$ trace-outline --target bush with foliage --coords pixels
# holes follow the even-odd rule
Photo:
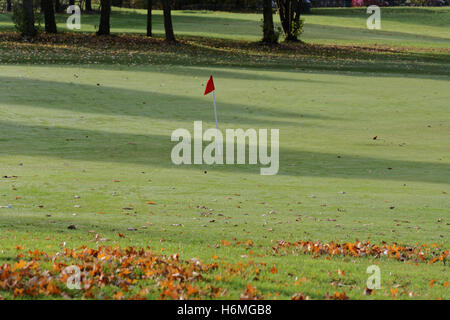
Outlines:
[[[298,19],[300,20],[295,20],[292,22],[293,26],[292,29],[294,34],[296,38],[298,38],[303,34],[304,28],[304,19]]]
[[[24,12],[23,7],[21,2],[17,1],[15,1],[12,6],[12,20],[14,24],[16,31],[20,32],[22,35],[26,34],[27,18],[27,17]],[[38,33],[41,27],[42,18],[42,14],[37,10],[37,4],[35,3],[33,11],[34,15],[34,21],[35,29],[36,33]]]

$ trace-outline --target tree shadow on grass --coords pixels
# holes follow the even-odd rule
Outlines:
[[[0,81],[3,90],[7,90],[8,94],[0,94],[0,103],[14,105],[21,105],[34,107],[101,114],[147,117],[154,119],[186,121],[192,122],[210,117],[212,112],[210,100],[176,95],[104,86],[95,84],[90,85],[64,82],[49,81],[11,77],[0,77]],[[250,106],[221,102],[221,122],[252,126],[256,124],[267,126],[278,126],[283,125],[308,126],[304,119],[331,120],[335,118],[317,114],[308,114],[300,111],[292,112],[255,106]],[[200,86],[199,95],[203,92]],[[71,73],[67,77],[74,77]]]
[[[96,161],[114,163],[129,163],[175,170],[184,169],[198,170],[202,168],[206,168],[232,174],[259,174],[260,165],[215,165],[211,167],[200,165],[185,165],[177,166],[172,163],[170,157],[171,151],[176,142],[170,142],[170,131],[165,135],[142,135],[106,132],[88,129],[84,130],[80,129],[26,125],[2,121],[0,125],[1,156],[22,155],[26,156],[47,157],[69,160]],[[449,183],[450,164],[415,161],[397,160],[349,155],[340,155],[329,153],[305,151],[283,147],[283,140],[280,140],[280,168],[279,175],[295,177],[327,177],[349,179],[384,180],[399,181],[415,181],[435,183]],[[9,174],[3,171],[2,175]]]
[[[122,71],[145,72],[151,74],[157,73],[172,74],[176,75],[198,77],[198,83],[206,82],[211,74],[217,79],[221,78],[237,80],[262,81],[272,81],[297,83],[331,84],[336,83],[332,81],[309,79],[298,79],[291,77],[283,77],[278,73],[298,73],[298,70],[293,70],[283,69],[279,70],[269,69],[264,69],[261,67],[253,67],[243,68],[233,67],[233,69],[219,65],[197,66],[193,65],[173,64],[169,66],[164,63],[155,63],[150,65],[128,66],[97,64],[83,65],[46,65],[45,68],[50,68],[69,69],[78,68],[95,69],[117,71]],[[4,77],[0,77],[0,81],[24,81],[24,78]],[[67,70],[69,79],[72,75]],[[199,92],[202,90],[199,86]],[[159,68],[156,71],[155,67]],[[36,68],[40,67],[38,64]]]
[[[381,64],[373,64],[356,63],[339,66],[338,70],[334,64],[322,64],[312,65],[305,62],[294,66],[280,65],[245,65],[225,66],[212,63],[208,65],[198,66],[191,65],[187,66],[181,63],[173,63],[169,68],[162,67],[161,71],[168,74],[180,75],[184,76],[194,74],[206,82],[210,75],[214,75],[215,78],[262,81],[274,81],[298,83],[300,85],[303,83],[326,84],[337,84],[333,81],[329,81],[312,79],[306,79],[302,80],[293,78],[272,75],[271,73],[279,73],[313,75],[327,75],[338,76],[344,72],[346,76],[355,76],[371,78],[404,78],[427,79],[444,81],[448,81],[448,77],[446,69],[441,65],[434,67],[433,73],[427,70],[427,66],[423,66],[420,70],[416,61],[415,69],[410,68],[404,69],[396,69],[406,67],[403,65],[397,65],[396,62],[388,61],[384,61],[382,70],[378,66]],[[158,66],[168,66],[165,64],[156,62],[149,65],[140,65],[136,67],[122,67],[114,65],[101,64],[79,65],[74,65],[74,67],[88,69],[92,69],[141,72],[153,72],[149,69]],[[54,65],[45,67],[65,68],[65,65]],[[410,59],[417,58],[415,54],[411,54]],[[264,72],[264,74],[258,74],[258,72]],[[232,72],[230,68],[234,68]]]

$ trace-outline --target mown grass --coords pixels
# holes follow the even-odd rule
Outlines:
[[[1,122],[0,140],[0,205],[12,204],[12,208],[0,208],[0,262],[5,263],[17,262],[17,253],[36,248],[53,253],[65,247],[111,245],[149,247],[162,254],[180,253],[183,259],[197,257],[206,262],[218,262],[221,267],[204,280],[229,291],[221,298],[238,298],[249,282],[267,298],[289,299],[296,291],[321,300],[326,293],[345,292],[352,299],[392,298],[405,299],[448,299],[448,264],[393,260],[385,258],[313,257],[309,255],[274,255],[271,248],[280,239],[287,241],[306,240],[352,242],[356,239],[411,245],[434,244],[448,250],[449,171],[449,127],[448,58],[445,40],[419,47],[424,42],[407,43],[419,46],[412,51],[399,45],[394,51],[382,46],[362,45],[367,39],[351,41],[361,45],[300,44],[269,48],[247,41],[199,38],[188,32],[176,46],[168,45],[159,39],[145,39],[140,36],[116,36],[100,39],[87,35],[42,36],[36,43],[23,43],[12,33],[1,34],[0,97]],[[203,120],[205,128],[215,126],[210,98],[202,96],[203,85],[211,73],[215,75],[220,128],[280,128],[280,173],[276,176],[259,176],[259,166],[174,166],[170,159],[172,131],[181,127],[193,130],[193,120]],[[366,268],[374,263],[382,269],[382,289],[369,296],[362,295],[367,279]],[[225,273],[227,264],[248,263],[266,263],[258,278],[249,270],[235,276]],[[219,17],[207,12],[205,20],[219,30],[222,39],[228,30]],[[415,29],[430,30],[422,18],[417,18]],[[108,287],[103,290],[104,296],[111,296],[120,289]],[[230,14],[237,20],[250,21],[248,15]],[[330,26],[344,11],[337,10],[330,19]],[[148,298],[157,298],[159,294],[152,285]],[[125,16],[115,12],[125,26],[130,23]],[[235,244],[251,239],[253,246]],[[12,292],[1,292],[3,298],[12,298]],[[187,18],[201,13],[179,13]],[[66,228],[76,224],[76,231]],[[16,245],[26,248],[18,252]]]

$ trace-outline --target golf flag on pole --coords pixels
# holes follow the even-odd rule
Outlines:
[[[211,75],[206,86],[204,95],[206,96],[207,94],[212,93],[214,108],[215,119],[216,123],[217,137],[218,150],[218,154],[221,155],[221,141],[220,141],[218,121],[216,104],[215,97],[215,87],[214,85],[213,76]]]
[[[213,76],[211,75],[206,86],[204,95],[206,96],[208,94],[214,91],[215,89],[213,78]]]

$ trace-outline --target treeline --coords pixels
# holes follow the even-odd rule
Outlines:
[[[246,11],[251,11],[253,12],[262,10],[262,0],[173,0],[171,5],[173,10],[206,10],[229,11],[237,11],[241,12]],[[76,4],[78,5],[87,11],[92,11],[92,7],[100,5],[100,0],[54,0],[56,11],[61,12],[67,5]],[[111,2],[112,6],[127,8],[144,9],[148,8],[147,0],[112,0]],[[15,0],[0,0],[0,8],[8,12],[12,10],[12,4]],[[153,9],[162,9],[162,4],[154,0]],[[38,6],[41,6],[42,0],[35,1]]]
[[[45,28],[45,33],[57,33],[57,28],[55,20],[55,12],[60,12],[64,6],[78,4],[86,11],[92,11],[92,0],[71,0],[63,3],[59,0],[18,0],[12,6],[13,12],[13,19],[17,28],[25,38],[31,38],[36,36],[37,32],[35,24],[35,17],[38,10],[44,16]],[[276,44],[281,33],[275,30],[273,18],[274,4],[275,2],[279,14],[280,20],[286,41],[297,41],[302,31],[303,25],[303,21],[299,18],[302,11],[302,0],[254,0],[253,2],[260,3],[263,13],[263,33],[262,42],[269,44]],[[176,42],[173,26],[171,11],[183,3],[186,5],[190,3],[200,4],[204,2],[215,2],[217,1],[165,0],[99,0],[100,18],[97,34],[97,36],[110,35],[110,23],[111,9],[112,5],[118,5],[117,1],[123,1],[119,4],[124,6],[125,1],[144,1],[144,7],[147,8],[147,36],[152,38],[152,9],[159,6],[163,11],[165,35],[166,41],[171,42]],[[222,2],[232,3],[238,7],[250,4],[252,0],[226,0]]]
[[[172,8],[175,10],[207,10],[230,11],[254,11],[261,10],[263,1],[261,0],[174,0],[172,3]],[[127,8],[146,9],[147,5],[146,0],[113,0],[113,6],[123,7]],[[161,8],[158,4],[154,4],[154,8]]]
[[[206,10],[229,11],[250,11],[254,12],[262,9],[263,0],[184,0],[172,0],[172,8],[175,10]],[[68,5],[72,4],[76,4],[83,8],[86,8],[86,11],[91,11],[93,5],[99,5],[100,0],[54,0],[58,12]],[[143,9],[147,9],[147,0],[112,0],[112,6],[127,8]],[[0,8],[8,12],[11,11],[13,0],[0,0]],[[153,4],[153,9],[162,9],[162,4],[157,2]],[[41,1],[36,2],[39,6]]]

